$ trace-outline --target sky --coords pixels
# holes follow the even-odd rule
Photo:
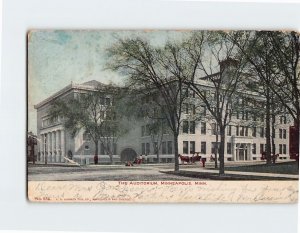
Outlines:
[[[104,69],[108,58],[106,54],[106,49],[110,47],[118,38],[122,38],[138,36],[146,38],[156,45],[162,45],[166,40],[182,38],[186,31],[122,31],[78,30],[74,31],[68,30],[38,30],[34,31],[30,31],[28,35],[28,130],[36,134],[36,111],[33,106],[42,101],[71,83],[81,83],[92,80],[96,80],[105,83],[113,82],[120,85],[125,79],[117,73]]]

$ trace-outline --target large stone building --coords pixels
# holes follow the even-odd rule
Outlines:
[[[65,162],[65,157],[69,157],[81,163],[93,163],[93,161],[95,146],[90,137],[86,135],[84,129],[80,130],[74,138],[69,131],[65,129],[62,118],[58,117],[51,119],[49,115],[49,111],[55,100],[60,99],[66,100],[73,98],[83,93],[93,91],[100,86],[106,86],[99,82],[93,80],[82,84],[78,84],[72,83],[64,88],[36,105],[35,108],[37,111],[37,131],[39,152],[38,153],[38,160],[43,162],[56,163],[60,163]],[[135,122],[128,121],[127,126],[131,129],[124,137],[120,138],[116,144],[112,145],[113,149],[113,160],[116,162],[124,161],[127,159],[132,159],[138,155],[136,154],[142,152],[137,148],[140,143],[139,132],[140,127],[136,127]],[[109,163],[109,157],[103,146],[99,141],[99,162]],[[108,93],[103,93],[103,104],[112,104],[111,97]]]
[[[65,162],[64,157],[71,156],[74,160],[83,164],[93,163],[94,149],[94,143],[85,135],[85,131],[81,130],[75,137],[71,136],[70,132],[66,131],[63,124],[63,119],[58,117],[52,121],[49,116],[49,110],[54,100],[61,98],[65,99],[72,98],[76,98],[76,95],[94,90],[96,86],[105,85],[95,81],[91,81],[81,84],[72,83],[35,106],[37,110],[37,133],[39,144],[38,160],[51,163]],[[225,161],[243,161],[260,160],[262,152],[265,152],[265,128],[263,119],[252,119],[250,115],[246,112],[241,112],[240,115],[235,116],[238,123],[233,123],[227,127],[225,149]],[[189,116],[196,110],[188,104],[184,107],[182,127],[178,140],[178,149],[180,154],[191,156],[197,151],[202,157],[210,158],[215,153],[216,143],[215,144],[217,130],[216,124],[212,121],[203,119],[196,121],[190,120]],[[124,135],[113,145],[113,158],[114,162],[123,162],[128,160],[132,160],[139,154],[146,154],[149,162],[157,162],[157,152],[155,148],[158,142],[153,141],[148,129],[148,123],[142,120],[136,121],[128,120],[127,125],[131,129]],[[280,159],[289,159],[289,127],[290,125],[286,116],[282,115],[276,118],[276,124],[274,143]],[[160,144],[159,155],[160,162],[174,162],[174,147],[172,134],[164,133]],[[99,141],[99,163],[108,163],[110,159]],[[191,92],[188,98],[189,103],[197,103],[196,96]],[[104,97],[103,104],[110,104],[109,99],[112,97],[107,93],[103,93]],[[254,120],[258,122],[255,126],[248,123]]]

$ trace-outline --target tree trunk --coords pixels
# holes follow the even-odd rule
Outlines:
[[[159,150],[157,148],[157,163],[161,163],[160,162]]]
[[[109,153],[110,161],[111,166],[113,163],[113,157],[112,153]]]
[[[215,167],[217,170],[218,166],[218,139],[219,141],[218,136],[218,131],[216,134],[216,139],[215,144],[216,142],[215,155]]]
[[[275,141],[274,142],[276,132],[275,129],[275,119],[274,104],[273,97],[272,99],[272,138],[271,136],[272,142],[271,141],[272,145],[272,152],[273,156],[277,155],[276,154],[276,150]],[[274,161],[275,164],[276,158],[276,157],[274,157],[273,161]]]
[[[175,160],[175,164],[174,171],[179,171],[179,163],[178,156],[179,158],[178,153],[178,135],[176,134],[174,134],[174,150]]]
[[[99,140],[95,141],[95,151],[94,160],[94,164],[98,164],[98,141]]]
[[[220,149],[219,156],[220,162],[219,175],[223,175],[225,174],[224,161],[224,157],[225,141],[225,129],[224,127],[220,127],[220,134],[221,138],[220,145]]]
[[[271,134],[271,119],[270,109],[271,105],[270,100],[269,90],[267,88],[266,101],[266,164],[270,164],[272,163],[271,158],[271,142],[270,138]]]

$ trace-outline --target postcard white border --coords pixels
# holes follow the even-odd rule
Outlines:
[[[273,233],[290,232],[296,232],[297,218],[297,205],[293,204],[279,205],[243,205],[155,204],[71,204],[29,203],[26,198],[25,136],[26,123],[24,119],[26,112],[26,31],[37,28],[84,29],[186,29],[293,29],[300,30],[300,5],[295,3],[246,3],[228,2],[162,1],[141,1],[57,0],[40,1],[36,0],[6,0],[3,4],[2,68],[0,97],[1,105],[1,131],[0,135],[1,149],[0,156],[2,165],[0,169],[0,229],[97,231],[146,232],[219,232],[267,232],[271,228]],[[189,219],[195,220],[190,223]]]

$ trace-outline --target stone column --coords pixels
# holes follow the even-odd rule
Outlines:
[[[52,162],[56,162],[56,155],[55,144],[56,136],[55,138],[55,134],[54,130],[51,134],[52,144]]]
[[[47,159],[49,163],[52,162],[51,153],[51,136],[49,132],[47,134],[47,153],[48,151],[47,157],[48,155]]]
[[[44,146],[44,160],[46,164],[48,161],[48,140],[47,136],[48,136],[46,132],[44,135],[44,142],[43,140]]]
[[[64,160],[65,155],[66,157],[65,152],[65,134],[64,130],[61,130],[61,152],[63,162]]]
[[[232,140],[232,157],[233,161],[236,161],[235,154],[236,156],[236,145]]]
[[[44,161],[45,150],[44,145],[44,134],[41,134],[40,137],[41,141],[40,142],[40,148],[41,156],[40,161]]]
[[[239,143],[236,143],[235,146],[235,161],[238,161],[239,147]]]
[[[252,160],[252,145],[250,142],[248,145],[248,160]]]
[[[56,160],[57,162],[61,162],[60,154],[59,151],[60,153],[59,148],[59,131],[55,131],[55,135],[56,139],[55,138],[56,143],[55,144],[56,156]]]

